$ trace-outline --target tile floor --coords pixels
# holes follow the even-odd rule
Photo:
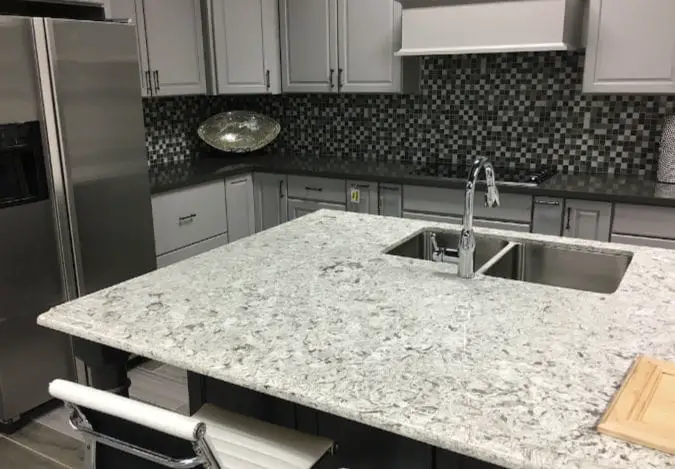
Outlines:
[[[83,469],[83,445],[81,437],[67,424],[67,413],[62,406],[37,418],[12,435],[0,435],[0,469]],[[156,362],[149,361],[136,368],[129,373],[131,381],[130,397],[181,413],[188,414],[187,374],[183,370]]]

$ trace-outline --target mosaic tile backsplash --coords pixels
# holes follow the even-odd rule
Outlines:
[[[269,150],[324,157],[415,161],[442,158],[459,161],[485,155],[502,165],[553,165],[561,172],[655,175],[660,135],[665,117],[675,113],[675,96],[585,95],[581,93],[584,55],[578,52],[532,53],[424,57],[422,62],[420,93],[412,95],[296,95],[245,97],[181,97],[144,100],[149,164],[193,158],[206,150],[196,135],[196,126],[210,115],[227,110],[246,109],[264,113],[281,121],[282,133]]]

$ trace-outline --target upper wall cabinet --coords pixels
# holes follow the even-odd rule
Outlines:
[[[584,91],[594,93],[675,93],[675,4],[674,0],[590,0],[588,39],[584,83]]]
[[[279,41],[279,9],[277,0],[207,0],[205,4],[207,15],[206,42],[208,54],[209,84],[209,92],[216,94],[277,94],[281,92],[280,54]]]
[[[393,0],[280,0],[280,13],[282,64],[282,86],[284,92],[310,92],[333,93],[340,92],[363,93],[395,93],[416,90],[419,78],[419,63],[415,58],[402,59],[394,54],[401,46],[401,4]]]
[[[197,94],[206,93],[206,78],[202,34],[202,18],[199,0],[115,0],[108,3],[109,16],[113,18],[133,18],[137,25],[143,96],[163,96]]]

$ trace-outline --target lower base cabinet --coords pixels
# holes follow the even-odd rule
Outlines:
[[[226,199],[226,204],[227,208],[226,212],[229,242],[231,242],[255,234],[255,219],[253,179],[251,174],[230,178],[225,181]]]
[[[259,232],[284,223],[288,220],[287,191],[287,175],[264,173],[256,173],[254,176],[254,194],[255,216],[255,231]]]
[[[158,256],[157,257],[157,269],[162,268],[197,255],[211,250],[224,245],[228,243],[228,237],[227,232],[223,234],[189,246]]]
[[[295,219],[322,209],[328,209],[332,210],[345,211],[346,209],[345,205],[335,203],[311,201],[296,199],[288,199],[288,219],[291,220]]]

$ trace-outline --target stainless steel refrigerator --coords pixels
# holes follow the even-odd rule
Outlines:
[[[54,305],[146,273],[156,268],[150,195],[146,157],[136,36],[133,25],[103,22],[0,16],[0,426],[13,423],[20,415],[48,400],[47,383],[57,377],[73,378],[73,360],[68,337],[37,326],[35,317]]]

